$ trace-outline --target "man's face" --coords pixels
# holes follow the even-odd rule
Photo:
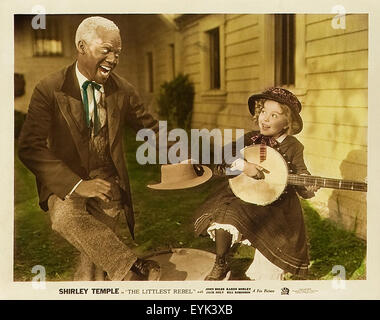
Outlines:
[[[94,81],[100,84],[104,84],[108,78],[111,72],[116,66],[118,63],[119,56],[121,51],[121,40],[119,32],[116,30],[107,30],[98,26],[96,34],[89,42],[83,41],[80,45],[80,49],[83,49],[78,56],[78,67],[82,74],[86,76],[89,80]]]

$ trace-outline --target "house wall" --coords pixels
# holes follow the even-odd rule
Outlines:
[[[196,94],[193,115],[193,127],[210,129],[215,128],[247,128],[252,127],[246,102],[250,92],[257,91],[260,86],[260,31],[262,27],[262,16],[256,15],[210,15],[189,25],[183,30],[184,52],[184,72],[190,74],[196,86]],[[203,74],[208,69],[207,61],[202,61],[202,56],[208,49],[208,45],[202,34],[216,26],[220,27],[220,40],[222,65],[221,90],[212,92],[207,87],[207,83]]]
[[[364,14],[346,15],[345,23],[346,29],[333,29],[331,22],[334,16],[328,15],[306,15],[305,25],[306,61],[306,81],[307,93],[304,100],[304,109],[302,116],[306,127],[300,137],[305,146],[305,156],[308,166],[313,174],[350,180],[364,181],[367,175],[367,145],[368,109],[368,16]],[[366,238],[366,193],[358,192],[321,189],[313,200],[314,204],[319,207],[321,214],[329,217],[347,229],[354,231],[361,237]]]

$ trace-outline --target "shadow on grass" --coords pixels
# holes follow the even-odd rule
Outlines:
[[[366,275],[365,265],[366,255],[366,241],[356,237],[354,233],[344,230],[327,219],[321,218],[317,211],[312,208],[307,201],[302,201],[302,205],[305,213],[305,220],[310,248],[309,251],[311,263],[308,279],[332,279],[334,276],[331,269],[336,265],[344,266],[346,279],[358,280],[365,279]]]

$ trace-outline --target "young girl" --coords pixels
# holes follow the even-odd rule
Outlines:
[[[252,280],[281,280],[284,272],[288,272],[302,276],[306,276],[309,262],[306,236],[302,210],[297,193],[304,198],[313,198],[316,187],[301,187],[287,186],[281,197],[269,205],[261,206],[242,201],[234,195],[228,185],[226,178],[216,193],[202,205],[198,213],[198,218],[195,223],[195,231],[198,235],[207,233],[216,242],[216,260],[212,270],[204,280],[221,280],[225,279],[230,270],[226,257],[230,247],[237,242],[241,242],[256,247],[254,261],[245,274]],[[293,136],[301,131],[304,125],[300,116],[301,104],[294,94],[284,88],[271,88],[261,93],[250,97],[248,101],[249,110],[260,131],[253,131],[244,135],[244,146],[264,143],[274,148],[282,154],[288,164],[290,172],[300,174],[309,174],[303,159],[303,145]],[[263,178],[255,165],[244,160],[240,159],[232,163],[232,170],[239,169],[253,178]],[[225,169],[227,165],[223,164],[221,168]]]

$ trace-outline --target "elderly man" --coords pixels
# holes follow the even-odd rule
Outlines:
[[[159,276],[159,266],[155,261],[139,259],[114,233],[114,227],[120,212],[124,211],[130,232],[134,238],[134,217],[128,177],[123,155],[122,142],[123,126],[128,125],[137,131],[142,128],[148,128],[158,132],[158,122],[146,112],[133,86],[112,71],[118,63],[121,47],[120,29],[111,21],[101,17],[91,17],[82,21],[77,30],[75,40],[78,55],[75,63],[60,71],[47,77],[37,85],[32,96],[27,117],[19,139],[19,156],[22,161],[36,176],[40,205],[43,210],[50,212],[52,227],[81,252],[81,267],[75,276],[75,280],[105,280],[105,275],[112,280],[123,280],[130,269],[142,279],[157,280]]]

